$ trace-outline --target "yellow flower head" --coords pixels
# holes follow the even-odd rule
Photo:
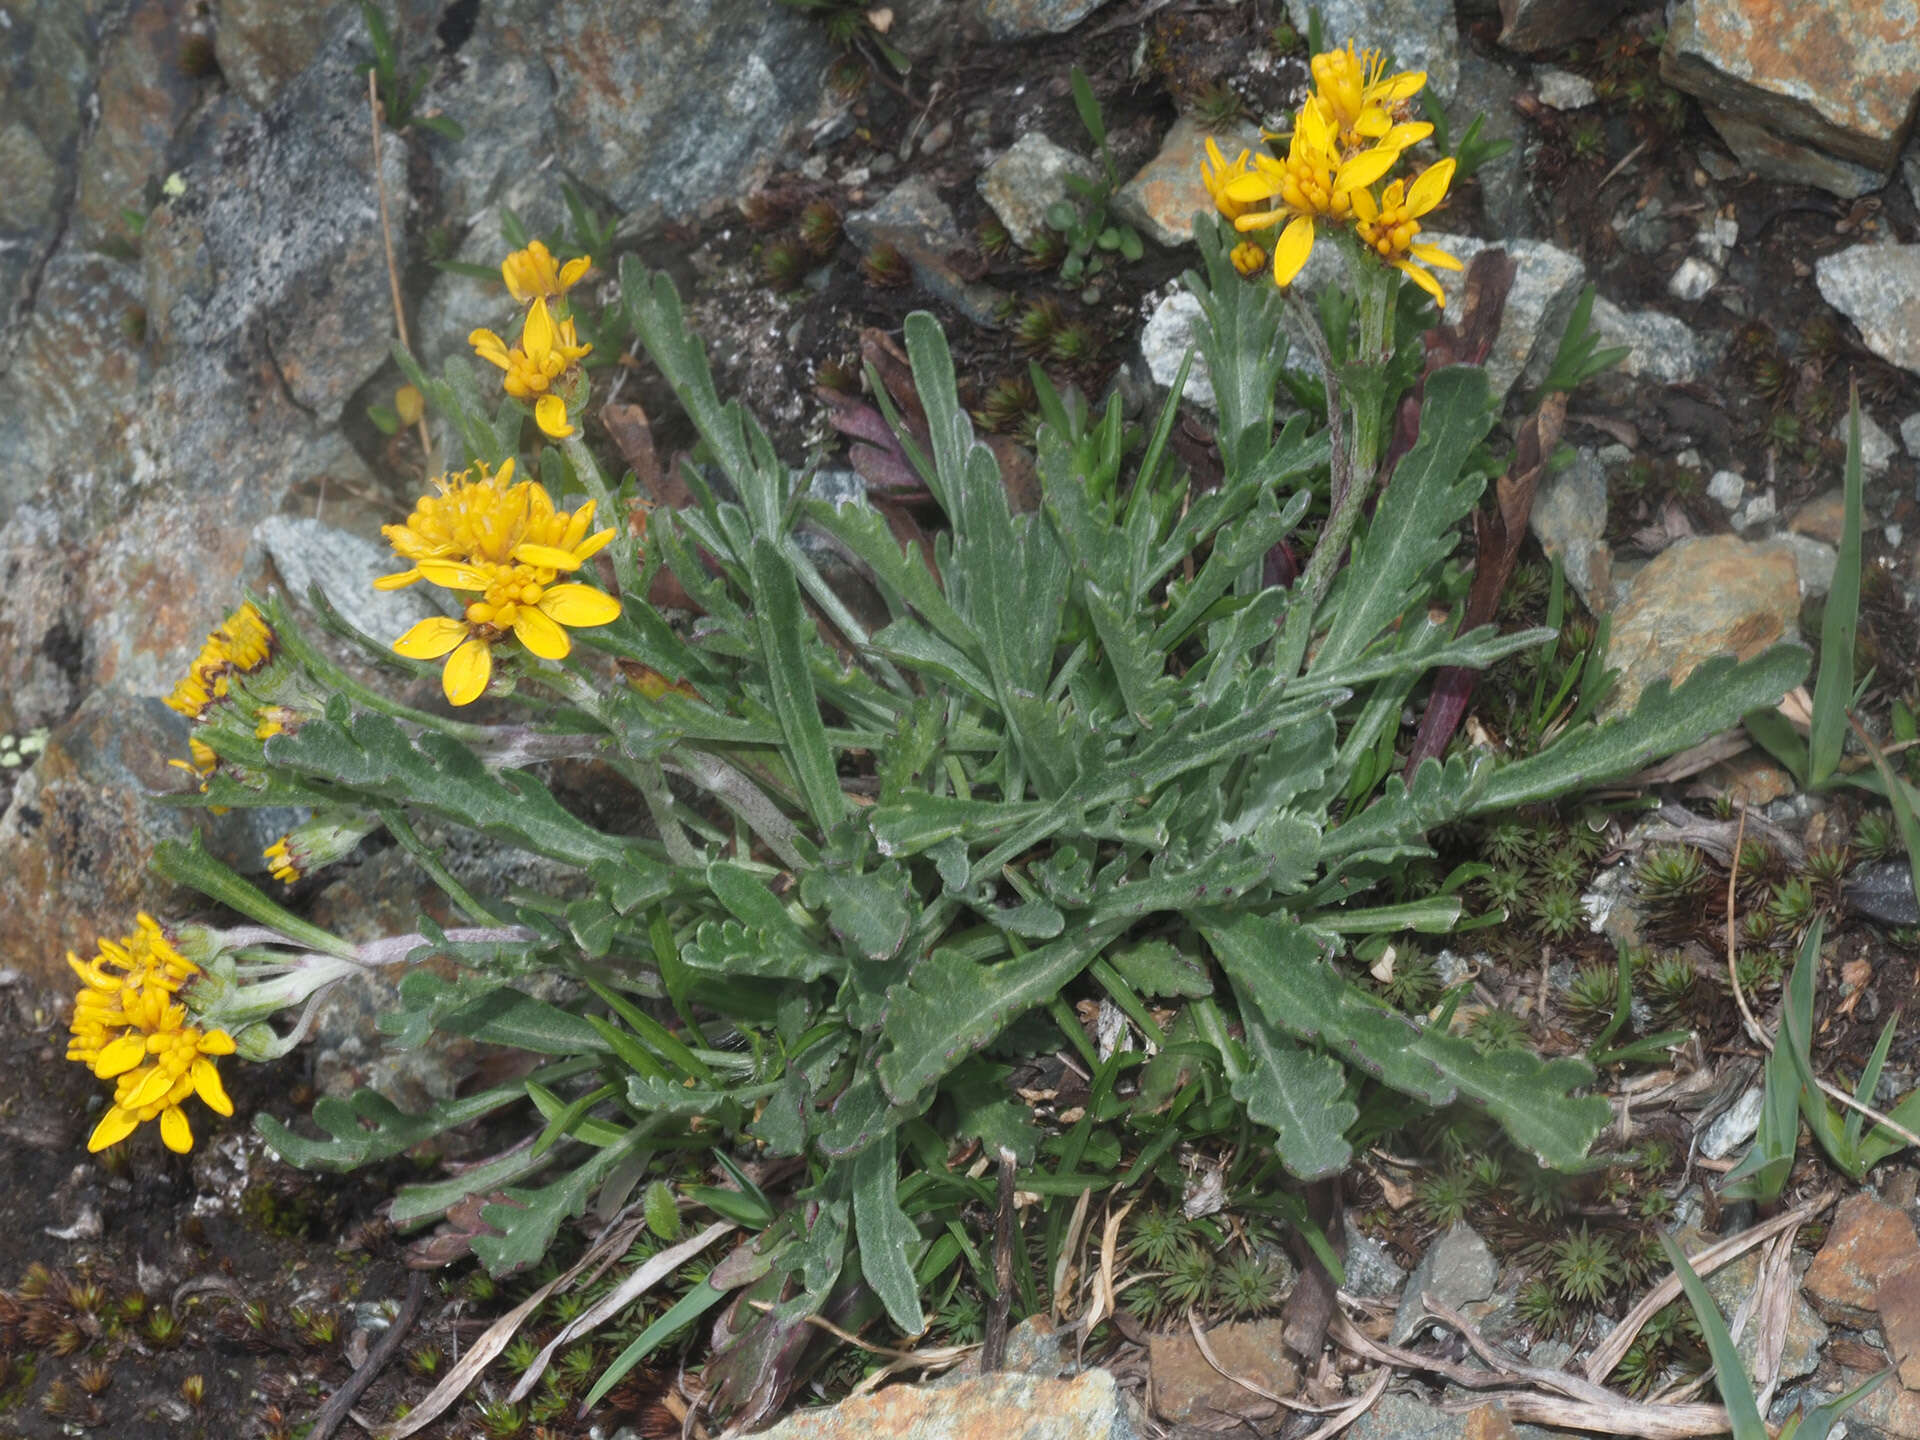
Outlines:
[[[510,253],[501,265],[502,278],[515,301],[523,305],[535,299],[557,300],[582,279],[592,267],[591,257],[582,256],[559,266],[545,245],[534,239],[526,248]]]
[[[115,1100],[90,1137],[89,1151],[99,1151],[129,1136],[139,1124],[158,1119],[164,1144],[182,1154],[191,1148],[192,1132],[180,1103],[195,1092],[216,1112],[231,1116],[232,1108],[210,1056],[233,1053],[235,1043],[225,1031],[187,1025],[187,1009],[175,999],[180,988],[202,971],[179,952],[154,918],[140,913],[135,932],[117,941],[101,939],[96,956],[85,962],[69,951],[68,962],[82,983],[71,1019],[68,1058],[88,1065],[99,1078],[117,1080]]]
[[[1398,151],[1375,147],[1344,158],[1326,121],[1311,104],[1300,110],[1285,162],[1256,156],[1255,171],[1227,184],[1226,197],[1250,207],[1233,222],[1241,232],[1260,230],[1286,220],[1286,227],[1272,248],[1275,284],[1288,286],[1304,266],[1314,243],[1316,219],[1345,224],[1354,214],[1354,196],[1384,176],[1398,160]]]
[[[195,720],[229,691],[229,677],[235,673],[252,673],[265,665],[275,652],[276,636],[262,615],[249,602],[231,615],[220,628],[210,633],[186,675],[176,685],[165,703],[177,712]]]
[[[1211,136],[1205,142],[1207,157],[1202,163],[1202,178],[1207,191],[1222,215],[1231,220],[1246,212],[1251,206],[1247,203],[1234,200],[1226,193],[1231,184],[1249,173],[1252,160],[1249,150],[1242,149],[1236,159],[1229,164]]]
[[[1433,132],[1431,124],[1405,122],[1409,101],[1426,85],[1426,73],[1409,71],[1386,75],[1384,53],[1374,48],[1357,53],[1350,43],[1347,49],[1315,55],[1309,63],[1316,88],[1306,107],[1317,110],[1342,150],[1376,145],[1393,137],[1392,149],[1402,150]]]
[[[1250,277],[1258,272],[1265,266],[1268,256],[1266,249],[1255,241],[1240,241],[1229,254],[1230,261],[1241,275]]]
[[[615,537],[612,527],[590,534],[595,505],[590,500],[573,512],[556,510],[546,489],[536,482],[513,483],[510,461],[496,474],[438,480],[439,495],[423,497],[404,526],[387,526],[386,533],[398,554],[414,561],[413,569],[374,582],[389,590],[424,579],[444,588],[476,595],[460,619],[437,617],[420,622],[395,643],[396,652],[418,659],[447,658],[442,685],[450,702],[464,706],[483,694],[492,674],[491,647],[511,635],[533,654],[550,659],[564,658],[572,648],[564,629],[604,625],[619,615],[617,599],[587,584],[554,583],[561,574],[575,571]]]
[[[377,826],[378,821],[347,812],[321,812],[314,815],[265,850],[264,855],[274,878],[289,886],[352,853],[361,840]]]
[[[503,387],[512,397],[535,402],[535,419],[544,432],[558,439],[574,432],[567,419],[565,401],[554,389],[579,359],[590,353],[591,346],[579,344],[573,319],[554,321],[544,298],[535,297],[524,322],[519,346],[509,348],[499,335],[488,329],[475,329],[468,337],[478,356],[504,370]]]
[[[1430,295],[1438,306],[1444,309],[1445,295],[1437,279],[1419,262],[1454,271],[1463,269],[1461,261],[1437,247],[1415,241],[1422,228],[1418,220],[1438,206],[1445,197],[1455,170],[1455,161],[1448,157],[1427,168],[1409,185],[1398,179],[1386,187],[1377,204],[1369,192],[1361,191],[1354,196],[1355,230],[1362,243],[1381,260],[1404,273]]]

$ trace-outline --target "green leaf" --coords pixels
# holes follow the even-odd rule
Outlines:
[[[1464,1098],[1483,1106],[1517,1142],[1553,1168],[1572,1168],[1612,1118],[1609,1104],[1599,1097],[1576,1097],[1572,1092],[1593,1082],[1593,1070],[1575,1059],[1542,1060],[1528,1051],[1482,1055],[1468,1042],[1430,1027],[1421,1029],[1356,988],[1326,962],[1311,931],[1284,917],[1250,915],[1200,928],[1222,966],[1270,1024],[1300,1039],[1313,1040],[1378,1080],[1436,1107]]]
[[[381,1014],[378,1022],[384,1033],[396,1033],[412,1018],[423,1018],[432,1031],[463,1036],[485,1044],[497,1044],[557,1056],[608,1053],[610,1046],[588,1019],[533,997],[508,985],[471,975],[453,981],[426,969],[412,969],[401,980],[399,990],[404,1012]]]
[[[794,573],[779,545],[761,535],[752,542],[750,565],[756,602],[755,615],[775,710],[786,738],[786,756],[800,784],[810,813],[820,829],[829,829],[846,814],[847,801],[840,788],[806,654],[806,641],[813,633],[813,624],[803,607]]]
[[[993,1039],[1013,1019],[1058,994],[1127,923],[1116,920],[1062,936],[1020,957],[989,965],[979,964],[948,948],[937,949],[904,983],[891,987],[884,1031],[889,1047],[880,1057],[877,1070],[881,1085],[897,1105],[913,1104],[958,1062]]]
[[[1696,668],[1678,689],[1661,680],[1647,687],[1631,715],[1572,732],[1540,754],[1496,770],[1468,813],[1483,814],[1559,797],[1639,769],[1733,725],[1751,711],[1772,706],[1804,678],[1811,657],[1804,648],[1783,643],[1743,663],[1726,654],[1714,656]]]
[[[658,1348],[727,1297],[728,1292],[715,1288],[703,1280],[690,1287],[673,1306],[651,1324],[609,1364],[581,1403],[582,1410],[589,1411],[634,1368]]]
[[[1424,577],[1456,546],[1457,527],[1484,489],[1484,478],[1465,469],[1496,418],[1484,369],[1455,365],[1427,376],[1418,440],[1394,470],[1368,529],[1356,542],[1342,581],[1335,619],[1308,671],[1313,677],[1358,658],[1377,636],[1429,593]]]
[[[1358,1108],[1347,1096],[1346,1070],[1335,1058],[1298,1046],[1272,1026],[1243,996],[1240,1011],[1251,1068],[1234,1078],[1231,1088],[1251,1119],[1274,1130],[1280,1158],[1290,1174],[1307,1181],[1341,1173],[1353,1155],[1344,1133],[1358,1117]]]
[[[897,1196],[898,1162],[895,1143],[891,1139],[886,1143],[871,1145],[851,1162],[852,1209],[863,1277],[882,1301],[893,1324],[906,1336],[916,1336],[926,1328],[914,1265],[920,1238],[918,1228],[900,1207]]]
[[[1849,728],[1846,713],[1854,691],[1854,656],[1861,583],[1862,474],[1860,409],[1856,384],[1851,395],[1843,492],[1843,533],[1823,619],[1819,666],[1812,703],[1809,742],[1809,782],[1816,787],[1826,782],[1838,767]]]
[[[496,1278],[537,1263],[545,1256],[561,1223],[582,1213],[587,1200],[618,1164],[643,1143],[644,1131],[633,1130],[625,1141],[599,1149],[565,1177],[537,1190],[514,1188],[506,1189],[503,1200],[483,1206],[480,1218],[501,1233],[478,1233],[472,1240],[473,1252]]]
[[[1203,960],[1182,951],[1166,940],[1150,940],[1114,952],[1107,957],[1116,971],[1139,993],[1155,997],[1204,998],[1212,994],[1213,986]]]
[[[1101,108],[1084,71],[1077,64],[1070,71],[1070,85],[1076,109],[1083,126],[1096,146],[1104,147],[1106,143],[1106,129]]]
[[[869,874],[838,873],[821,870],[810,871],[802,880],[801,897],[810,909],[826,907],[833,932],[863,958],[877,963],[891,959],[904,943],[914,916],[912,885],[900,866],[890,863]]]
[[[1848,1391],[1823,1404],[1797,1413],[1781,1431],[1780,1440],[1827,1440],[1833,1428],[1846,1413],[1896,1372],[1894,1367],[1889,1366]]]
[[[1693,1311],[1715,1367],[1715,1382],[1728,1412],[1733,1440],[1770,1440],[1770,1433],[1760,1415],[1753,1386],[1716,1302],[1673,1239],[1663,1233],[1658,1236],[1664,1252],[1674,1268]]]
[[[1726,1178],[1722,1192],[1726,1197],[1770,1204],[1781,1196],[1794,1164],[1798,1139],[1798,1078],[1784,1045],[1778,1042],[1764,1069],[1763,1107],[1755,1139],[1745,1155]]]

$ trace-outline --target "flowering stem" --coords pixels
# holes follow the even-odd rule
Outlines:
[[[388,807],[378,810],[381,821],[397,841],[468,918],[481,925],[498,924],[500,920],[455,878],[432,849],[421,841],[398,809]]]
[[[154,869],[166,878],[188,886],[273,930],[293,943],[346,961],[356,957],[355,947],[327,931],[288,912],[206,851],[197,831],[186,844],[172,839],[161,841],[151,862]]]
[[[615,498],[590,450],[577,431],[561,440],[562,448],[577,477],[595,502],[596,512],[616,528],[616,538],[612,547],[616,576],[622,594],[635,601],[643,601],[639,562],[626,517],[617,510]]]

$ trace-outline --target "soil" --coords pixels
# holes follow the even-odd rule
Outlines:
[[[379,1217],[394,1184],[418,1169],[408,1161],[346,1177],[310,1176],[279,1163],[249,1128],[259,1109],[292,1120],[310,1100],[305,1059],[223,1068],[238,1111],[230,1122],[195,1113],[199,1142],[191,1158],[171,1157],[148,1133],[98,1159],[84,1150],[103,1087],[61,1056],[64,1018],[0,990],[0,1048],[17,1058],[0,1114],[0,1301],[0,1436],[265,1437],[298,1434],[406,1289],[405,1244]],[[1616,497],[1612,534],[1623,551],[1672,504],[1698,532],[1726,529],[1726,516],[1674,462],[1690,448],[1703,475],[1729,465],[1777,484],[1781,512],[1838,484],[1838,451],[1830,436],[1851,376],[1884,429],[1920,407],[1920,381],[1869,356],[1820,299],[1809,277],[1818,256],[1875,235],[1920,239],[1911,199],[1898,184],[1860,202],[1747,179],[1710,180],[1704,156],[1724,154],[1696,106],[1670,99],[1655,75],[1651,13],[1560,59],[1615,94],[1597,110],[1566,116],[1524,102],[1522,151],[1544,237],[1583,256],[1600,291],[1624,307],[1667,309],[1714,341],[1721,359],[1703,381],[1673,388],[1612,381],[1578,397],[1568,440],[1581,445],[1627,444],[1646,471],[1636,490]],[[739,396],[792,459],[836,444],[812,387],[856,375],[863,329],[897,333],[907,311],[930,307],[948,328],[968,404],[1028,371],[1009,330],[976,324],[913,286],[874,282],[844,236],[795,284],[777,288],[765,278],[769,250],[796,240],[803,207],[825,199],[844,217],[915,173],[933,181],[970,237],[989,216],[973,185],[983,159],[1031,130],[1084,149],[1067,76],[1079,64],[1101,99],[1119,173],[1139,167],[1180,109],[1221,102],[1214,85],[1229,84],[1255,118],[1278,118],[1297,100],[1305,64],[1270,48],[1279,4],[1162,8],[1138,23],[1124,5],[1057,40],[955,54],[864,83],[847,132],[824,148],[825,170],[777,176],[738,213],[640,238],[642,255],[673,275],[714,358],[721,393]],[[1052,302],[1099,337],[1092,357],[1048,373],[1097,399],[1129,361],[1144,311],[1195,257],[1149,247],[1147,256],[1085,288],[974,247],[951,258],[956,269],[1005,291],[1019,307]],[[1868,961],[1871,976],[1850,1008],[1830,979],[1821,1000],[1823,1062],[1830,1071],[1854,1072],[1888,1018],[1912,1007],[1920,955],[1835,907],[1835,956]],[[1881,664],[1866,708],[1915,692],[1913,624],[1897,593],[1915,574],[1870,525],[1868,555],[1893,581],[1867,618]],[[507,1300],[475,1301],[467,1261],[440,1275],[407,1350],[455,1355]],[[1694,305],[1673,301],[1664,287],[1699,222],[1731,212],[1741,232],[1725,289]],[[1539,984],[1540,946],[1517,931],[1495,946],[1484,982],[1491,1000]],[[1724,990],[1705,985],[1693,1019],[1717,1065],[1751,1057]],[[635,359],[626,382],[652,418],[664,454],[690,443],[655,372]],[[1392,1212],[1381,1189],[1357,1177],[1354,1203],[1378,1217],[1410,1267],[1432,1232]],[[1869,487],[1879,519],[1918,531],[1911,460]],[[361,1399],[360,1413],[384,1420],[433,1381],[397,1363]],[[1703,977],[1721,954],[1714,906],[1667,944],[1696,946]],[[1909,1028],[1896,1042],[1889,1073],[1908,1084],[1920,1069],[1920,1033]],[[1466,185],[1444,228],[1485,232],[1477,186]],[[1560,947],[1560,960],[1611,963],[1611,941],[1585,935]],[[477,1434],[472,1400],[423,1432],[428,1437]],[[165,1311],[179,1323],[168,1344],[155,1340],[150,1316]],[[1503,62],[1482,24],[1463,42]],[[1564,1031],[1548,1043],[1573,1051],[1584,1042]],[[950,136],[931,155],[926,140],[941,126]],[[545,1434],[586,1435],[562,1419]],[[1828,1178],[1804,1161],[1805,1184]]]

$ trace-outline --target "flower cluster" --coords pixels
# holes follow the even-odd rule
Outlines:
[[[509,458],[496,473],[483,464],[433,482],[438,493],[422,497],[404,524],[387,526],[383,532],[408,569],[375,581],[377,588],[396,589],[422,581],[471,596],[460,618],[436,617],[421,621],[393,644],[396,652],[414,659],[445,659],[442,688],[451,704],[466,705],[484,694],[492,674],[492,648],[511,636],[536,657],[558,660],[571,652],[566,629],[606,625],[621,613],[618,599],[590,585],[555,581],[577,570],[615,537],[611,528],[590,534],[595,507],[590,499],[572,512],[558,510],[541,483],[513,480],[515,465]]]
[[[1410,101],[1426,84],[1424,72],[1387,73],[1381,52],[1350,48],[1312,57],[1313,91],[1296,112],[1285,159],[1243,151],[1230,163],[1210,139],[1201,176],[1218,209],[1241,232],[1266,237],[1242,242],[1232,253],[1233,264],[1246,275],[1262,268],[1270,244],[1274,282],[1284,288],[1300,274],[1322,226],[1350,234],[1367,253],[1410,278],[1444,307],[1444,291],[1427,266],[1458,270],[1461,262],[1435,246],[1419,242],[1420,219],[1444,201],[1456,167],[1452,158],[1439,160],[1410,181],[1398,177],[1376,192],[1409,149],[1431,135],[1433,126],[1408,119]]]
[[[566,309],[565,294],[591,269],[591,257],[580,257],[559,266],[545,245],[535,239],[524,249],[510,254],[502,263],[502,277],[515,302],[527,305],[518,345],[510,345],[496,332],[483,328],[472,331],[468,340],[479,356],[504,371],[503,388],[513,398],[532,402],[537,426],[547,435],[560,440],[576,432],[567,411],[585,398],[579,363],[593,348],[579,342],[574,321]],[[558,317],[550,307],[550,300],[561,308]]]
[[[89,1151],[99,1152],[128,1137],[143,1123],[157,1120],[163,1143],[181,1154],[190,1151],[194,1137],[181,1103],[194,1094],[219,1115],[231,1115],[234,1111],[211,1057],[234,1053],[235,1041],[225,1030],[188,1025],[188,1008],[177,999],[182,987],[202,973],[199,966],[179,952],[165,930],[149,915],[141,913],[134,933],[117,940],[101,939],[97,954],[86,962],[70,951],[67,960],[82,984],[72,1011],[67,1058],[87,1064],[98,1078],[116,1080],[115,1099],[88,1139]]]

